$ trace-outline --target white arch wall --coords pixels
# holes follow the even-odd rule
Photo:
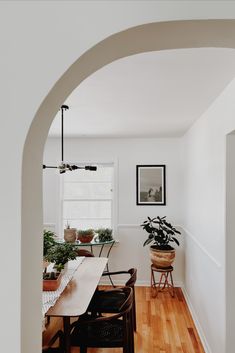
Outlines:
[[[24,154],[23,175],[21,167],[25,138],[36,112],[42,101],[56,81],[77,58],[96,43],[111,34],[132,26],[155,21],[203,18],[233,18],[235,4],[217,4],[211,9],[212,2],[202,4],[142,2],[54,2],[49,3],[43,2],[6,2],[0,4],[1,82],[1,121],[4,125],[0,131],[1,164],[7,167],[1,174],[0,190],[1,194],[0,204],[1,212],[0,217],[2,237],[1,241],[2,251],[0,260],[2,267],[1,280],[7,290],[1,290],[0,299],[2,328],[0,335],[2,349],[6,352],[40,352],[40,277],[41,247],[41,170],[40,166],[44,141],[51,121],[58,107],[79,79],[68,75],[64,78],[63,85],[58,84],[43,106],[39,110],[30,131],[28,137]],[[205,31],[202,23],[188,31],[184,26],[178,34],[182,46],[187,46],[183,39],[185,33],[190,34],[198,32],[206,45],[205,33],[218,41],[226,39],[232,46],[233,23],[226,26],[225,31]],[[99,66],[99,56],[95,61],[82,62],[87,69],[87,73]],[[161,32],[162,42],[156,42],[156,37],[148,37],[158,44],[166,44]],[[100,46],[100,58],[108,56]],[[144,40],[141,50],[146,50],[146,44],[152,44]],[[168,39],[174,44],[176,38],[171,35]],[[197,36],[195,36],[194,46],[197,46]],[[137,41],[130,38],[133,45]],[[23,231],[21,236],[21,225]]]

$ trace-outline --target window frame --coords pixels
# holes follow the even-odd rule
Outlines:
[[[69,164],[84,165],[96,165],[97,167],[102,166],[109,166],[113,167],[112,193],[111,206],[111,227],[113,230],[113,237],[116,238],[117,230],[117,222],[118,216],[117,212],[118,208],[118,185],[117,181],[118,171],[118,161],[116,160],[115,160],[107,162],[108,161],[92,161],[78,162],[80,163],[74,162],[68,162]],[[63,214],[64,191],[64,174],[61,174],[57,177],[61,178],[59,180],[59,205],[58,220],[57,224],[59,225],[59,238],[64,238]],[[99,199],[95,200],[99,202]],[[73,171],[70,172],[73,173]]]

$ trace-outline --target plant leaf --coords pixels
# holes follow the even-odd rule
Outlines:
[[[178,240],[174,237],[172,237],[173,241],[179,246],[180,245]]]
[[[149,238],[144,242],[143,246],[147,245],[151,243],[153,239],[149,239]]]

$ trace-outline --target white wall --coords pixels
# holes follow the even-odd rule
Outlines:
[[[114,270],[123,269],[127,269],[131,267],[137,267],[138,271],[138,284],[150,284],[150,273],[148,247],[143,249],[143,243],[147,234],[139,226],[147,217],[162,216],[166,215],[173,224],[182,225],[182,191],[183,187],[182,178],[182,152],[180,139],[173,139],[65,139],[65,150],[66,160],[74,162],[84,161],[113,162],[117,164],[117,188],[116,192],[117,196],[117,232],[116,236],[120,242],[112,251],[110,259],[110,268]],[[136,164],[166,164],[166,206],[136,206]],[[58,223],[59,189],[59,180],[60,176],[53,170],[44,170],[44,223]],[[49,138],[46,145],[44,155],[44,162],[52,166],[60,157],[60,139]],[[180,236],[181,244],[179,249],[176,245],[177,255],[177,259],[175,264],[174,279],[180,286],[184,281],[184,235]]]
[[[235,219],[234,215],[235,211],[235,186],[234,182],[235,178],[235,130],[232,134],[227,135],[226,144],[226,290],[226,311],[227,315],[226,320],[226,325],[227,329],[226,334],[226,342],[228,342],[228,347],[235,347],[235,337],[234,333],[235,321],[235,309],[234,300],[235,296],[234,265],[234,257],[235,239],[234,235],[235,223]]]
[[[184,140],[186,154],[185,159],[185,177],[186,193],[185,214],[186,246],[185,252],[186,256],[186,293],[195,313],[207,346],[208,352],[217,353],[225,352],[225,244],[226,240],[225,227],[225,186],[226,134],[233,130],[235,126],[235,105],[234,101],[235,81],[232,81],[220,96],[186,134]],[[234,353],[234,348],[228,340],[226,353]],[[235,313],[234,305],[228,309]]]

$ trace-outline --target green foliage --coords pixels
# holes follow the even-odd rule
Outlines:
[[[175,243],[179,246],[179,242],[177,238],[175,238],[174,234],[181,234],[181,232],[180,232],[168,222],[166,221],[166,217],[157,217],[152,219],[149,217],[146,218],[148,219],[142,223],[141,226],[148,234],[148,237],[144,243],[144,246],[152,243],[157,246],[157,248],[161,249],[162,250],[169,250],[173,249],[171,245],[169,244],[170,242]]]
[[[83,236],[94,235],[94,230],[92,229],[89,229],[85,230],[78,230],[78,234],[79,236]]]
[[[47,255],[48,251],[51,247],[55,245],[55,239],[54,241],[55,233],[53,232],[48,230],[44,230],[43,233],[43,256],[45,257]]]
[[[47,261],[55,263],[55,268],[59,271],[64,268],[65,263],[67,263],[67,261],[76,259],[77,254],[72,244],[68,243],[64,243],[62,244],[57,244],[53,246],[49,249],[45,258]]]
[[[108,228],[100,228],[96,230],[96,233],[98,233],[98,238],[100,242],[110,241],[113,240],[112,231],[112,229]]]
[[[61,272],[45,272],[47,273],[43,273],[43,280],[55,280],[59,277],[60,273]]]

